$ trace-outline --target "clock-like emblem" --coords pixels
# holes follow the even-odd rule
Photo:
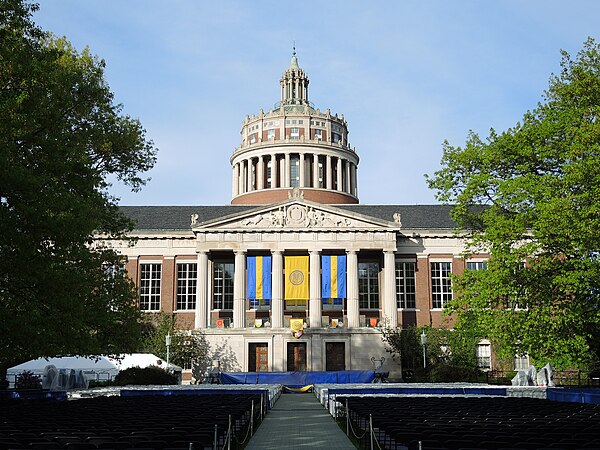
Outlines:
[[[296,286],[301,285],[304,281],[304,274],[299,270],[295,270],[290,273],[289,278],[291,284]]]

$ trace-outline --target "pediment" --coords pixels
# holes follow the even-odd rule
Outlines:
[[[377,230],[386,229],[398,229],[400,225],[395,222],[391,222],[343,210],[330,205],[325,205],[303,200],[290,200],[276,204],[262,207],[210,221],[202,222],[200,216],[192,224],[192,229],[196,231],[207,230],[235,230],[240,231],[271,230],[329,230],[333,229],[340,230],[365,229]]]

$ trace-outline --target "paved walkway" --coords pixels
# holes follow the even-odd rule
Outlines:
[[[355,447],[325,409],[321,405],[313,394],[282,394],[272,410],[267,415],[255,434],[251,439],[245,450],[293,450],[316,449],[339,450],[355,450]]]

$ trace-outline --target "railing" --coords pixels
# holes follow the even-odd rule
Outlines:
[[[577,370],[568,370],[564,371],[553,371],[553,379],[556,386],[561,386],[566,387],[570,386],[585,387],[600,387],[600,372],[592,372]],[[481,380],[489,384],[510,385],[512,379],[518,371],[512,371],[492,370],[487,372],[486,371]]]

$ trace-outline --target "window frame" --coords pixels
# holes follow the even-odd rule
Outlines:
[[[234,302],[234,290],[235,268],[235,263],[228,260],[220,260],[212,262],[212,299],[211,304],[213,310],[232,311]],[[231,268],[230,280],[226,278],[227,270],[226,266]],[[223,280],[222,284],[217,282],[219,280]],[[223,276],[218,276],[221,272]],[[226,285],[227,281],[231,284]]]
[[[416,309],[416,261],[412,260],[407,260],[397,259],[395,263],[396,302],[396,308],[401,309],[412,310]],[[407,265],[412,265],[412,277],[408,274],[406,269]]]
[[[451,277],[452,271],[452,261],[434,261],[430,261],[431,302],[431,308],[434,310],[442,310],[445,304],[453,299],[453,294]]]
[[[359,262],[358,263],[358,286],[359,308],[361,310],[379,310],[380,306],[380,283],[379,276],[381,269],[379,261],[368,260]],[[361,273],[365,270],[367,271],[366,277],[361,276]],[[375,266],[377,270],[373,274],[372,270]]]
[[[139,277],[139,307],[142,312],[156,312],[160,311],[161,307],[162,267],[162,262],[150,261],[144,261],[140,263],[139,269],[140,273]],[[145,270],[147,267],[148,271]],[[147,279],[145,276],[147,274]]]
[[[188,311],[195,310],[196,306],[196,299],[198,279],[197,262],[177,262],[176,267],[177,280],[176,283],[176,311]]]

